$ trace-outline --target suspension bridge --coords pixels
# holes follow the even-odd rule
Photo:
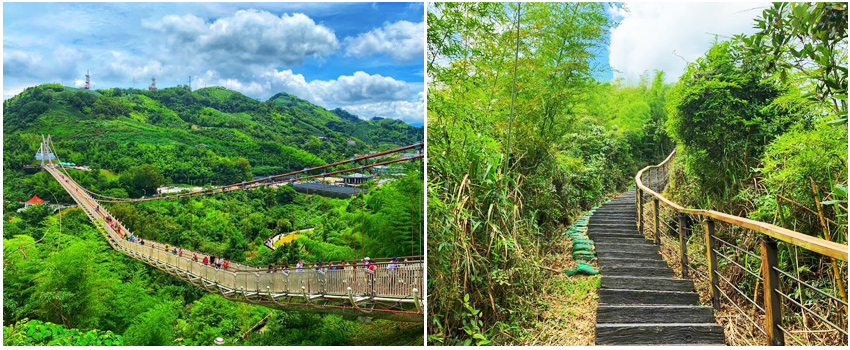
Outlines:
[[[596,345],[666,344],[745,345],[847,345],[847,297],[843,278],[847,275],[848,245],[832,242],[827,221],[821,216],[824,239],[774,225],[717,211],[687,208],[660,195],[667,188],[670,167],[675,151],[661,163],[641,169],[635,177],[636,191],[625,193],[596,210],[588,223],[588,235],[595,243],[600,271],[602,275],[597,310]],[[812,266],[831,264],[833,276],[813,275],[804,278],[799,269],[779,262],[779,251],[791,252]],[[746,242],[757,242],[758,251],[751,251]]]
[[[424,283],[424,260],[419,256],[406,258],[399,262],[392,262],[389,258],[373,259],[374,271],[350,261],[336,266],[290,268],[286,266],[268,268],[232,263],[225,269],[202,263],[200,258],[210,254],[174,247],[172,251],[165,251],[166,244],[149,240],[132,242],[126,238],[134,235],[103,207],[100,203],[136,202],[202,196],[284,184],[422,158],[423,143],[416,144],[279,175],[185,193],[150,198],[119,198],[102,195],[89,190],[75,181],[59,162],[50,135],[43,137],[39,152],[43,169],[52,175],[102,233],[112,248],[211,293],[218,294],[229,300],[263,305],[275,309],[312,313],[322,313],[369,317],[404,322],[424,323],[424,298],[422,294]],[[334,167],[386,156],[407,150],[418,150],[416,155],[329,171]],[[174,254],[179,248],[182,254]]]

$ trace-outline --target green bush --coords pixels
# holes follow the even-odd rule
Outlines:
[[[34,320],[23,319],[12,325],[3,327],[3,346],[10,346],[114,346],[125,345],[121,335],[117,335],[109,331],[101,331],[93,330],[84,332],[74,329],[68,329],[56,324]]]

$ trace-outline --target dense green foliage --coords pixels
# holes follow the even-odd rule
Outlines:
[[[223,337],[227,344],[256,345],[359,345],[379,336],[388,339],[384,344],[421,345],[422,325],[395,327],[393,322],[377,321],[368,324],[340,316],[292,313],[231,301],[203,291],[111,249],[80,209],[64,209],[59,215],[46,206],[35,206],[16,213],[22,202],[35,194],[53,203],[73,203],[69,196],[49,174],[21,169],[23,165],[33,164],[41,133],[52,133],[60,159],[91,167],[91,171],[68,170],[81,185],[104,195],[119,197],[151,196],[158,186],[169,184],[223,184],[288,171],[416,142],[422,139],[422,130],[394,120],[374,119],[366,122],[342,110],[329,111],[282,93],[264,103],[218,87],[191,92],[183,87],[150,91],[111,89],[89,92],[49,84],[31,88],[4,103],[4,326],[4,339],[14,332],[16,321],[52,322],[65,328],[109,330],[129,345],[212,345],[215,337]],[[423,254],[423,171],[421,162],[398,164],[401,174],[383,185],[368,183],[369,193],[352,199],[335,199],[297,193],[290,185],[209,196],[136,203],[105,204],[110,211],[138,236],[250,264],[287,264],[303,258],[306,262]],[[271,236],[306,228],[316,228],[310,233],[272,252],[262,244]],[[240,337],[268,315],[266,327]],[[21,343],[40,344],[55,340],[21,338]],[[62,336],[54,342],[77,344],[75,336]]]
[[[690,64],[673,91],[670,106],[672,112],[668,121],[668,131],[681,150],[679,160],[686,165],[690,177],[700,184],[700,191],[714,199],[725,199],[744,186],[750,172],[756,165],[765,147],[775,135],[783,133],[792,122],[789,110],[794,106],[772,104],[774,100],[784,91],[772,81],[763,80],[764,73],[755,68],[750,57],[742,55],[741,49],[729,42],[717,43],[704,57]],[[803,115],[795,119],[807,119]]]
[[[826,67],[815,71],[831,73],[824,75],[792,70],[798,63],[798,50],[814,50],[813,60],[825,65],[836,58],[835,46],[847,45],[846,30],[831,28],[842,20],[827,20],[843,13],[846,24],[846,4],[801,4],[776,4],[755,21],[762,31],[751,37],[739,36],[730,41],[717,43],[701,58],[689,65],[671,96],[668,130],[680,149],[672,194],[680,201],[690,205],[722,210],[780,224],[804,233],[822,236],[816,216],[802,209],[815,210],[812,181],[826,204],[825,215],[840,225],[833,225],[833,238],[843,242],[847,220],[846,209],[839,206],[846,202],[847,164],[847,124],[834,122],[846,114],[837,108],[846,102],[846,77],[838,78],[834,73],[842,67]],[[777,204],[777,196],[788,198],[806,208],[784,200]],[[822,103],[812,103],[816,94]],[[781,38],[790,33],[797,39]],[[761,41],[771,37],[770,45]]]
[[[670,95],[668,130],[678,147],[668,191],[673,200],[687,206],[718,210],[778,225],[792,230],[843,244],[847,243],[848,130],[847,125],[847,3],[776,3],[755,20],[759,32],[751,36],[740,35],[728,41],[715,43],[705,56],[690,64]],[[846,285],[847,264],[791,244],[779,244],[778,269],[794,274],[809,285],[846,299],[846,293],[839,291]],[[780,280],[780,289],[800,300],[800,304],[822,315],[838,315],[832,320],[846,326],[844,307],[830,305],[821,295],[790,280]],[[785,304],[783,324],[787,329],[802,330],[830,328],[818,320],[806,319],[795,302]],[[758,252],[759,235],[747,230],[721,229],[716,235],[742,249]],[[747,295],[760,295],[759,282],[744,275],[732,277],[732,282]],[[825,333],[806,337],[807,342],[825,344],[846,344],[846,337]],[[758,265],[742,257],[738,262],[758,271]]]
[[[673,148],[663,129],[666,121],[665,99],[668,91],[661,72],[632,86],[621,81],[600,84],[593,77],[597,70],[591,63],[599,47],[606,45],[607,31],[612,25],[602,3],[524,3],[517,38],[516,4],[482,3],[436,3],[428,15],[428,69],[432,87],[428,90],[429,160],[429,311],[429,342],[436,344],[483,344],[509,341],[505,336],[520,337],[538,302],[529,296],[541,291],[543,276],[535,261],[548,253],[552,241],[563,238],[559,228],[574,221],[582,211],[600,203],[605,195],[625,190],[638,167],[661,159]],[[516,88],[512,95],[515,68]]]
[[[765,69],[769,72],[777,72],[783,83],[788,80],[789,72],[800,73],[806,77],[802,83],[807,89],[803,96],[805,100],[817,102],[846,123],[847,117],[847,87],[848,81],[847,54],[848,3],[844,2],[808,2],[778,3],[763,11],[761,18],[756,19],[755,27],[761,31],[752,36],[739,38],[750,49],[749,53],[762,57]]]
[[[23,319],[12,326],[3,326],[4,346],[33,346],[37,345],[64,346],[115,346],[124,345],[123,339],[120,335],[116,335],[109,331],[101,332],[93,330],[84,333],[74,329],[67,329],[59,325],[48,322],[43,322],[36,320],[29,320]]]

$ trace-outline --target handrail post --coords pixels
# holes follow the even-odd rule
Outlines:
[[[659,216],[659,200],[656,198],[654,198],[654,221],[655,237],[656,245],[660,247],[660,237]]]
[[[778,266],[777,261],[777,244],[776,240],[768,236],[763,236],[761,243],[761,271],[763,279],[763,293],[765,316],[765,327],[768,337],[768,345],[784,346],[784,335],[780,329],[781,323],[781,303],[778,290],[779,286],[778,275],[774,268]]]
[[[643,209],[642,190],[638,188],[637,196],[638,194],[638,229],[641,235],[642,237],[644,233],[643,227],[644,229],[643,220]]]
[[[705,239],[707,251],[709,275],[712,299],[712,305],[715,310],[719,310],[720,308],[719,282],[717,276],[717,262],[715,250],[716,244],[714,237],[715,235],[715,221],[711,218],[707,218],[706,223],[706,234]]]
[[[689,275],[688,272],[687,242],[686,235],[686,231],[687,219],[685,213],[678,213],[679,225],[679,231],[681,251],[680,257],[682,268],[681,274],[683,279],[687,279]]]

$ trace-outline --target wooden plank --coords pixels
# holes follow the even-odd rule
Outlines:
[[[599,292],[599,304],[633,304],[656,305],[699,305],[699,296],[694,292],[666,291],[651,291],[601,288]]]
[[[761,269],[762,278],[764,279],[763,286],[763,296],[765,307],[765,330],[768,336],[768,345],[784,346],[784,335],[780,327],[782,322],[781,305],[781,300],[777,291],[779,287],[778,274],[773,268],[778,266],[777,261],[777,245],[776,241],[766,236],[761,242],[761,258],[762,262]]]
[[[709,279],[711,288],[712,300],[712,305],[714,309],[719,310],[720,308],[719,281],[716,275],[717,271],[717,262],[715,250],[716,242],[714,238],[715,231],[715,227],[713,219],[707,219],[706,224],[705,239],[707,252],[708,262]]]
[[[598,259],[598,265],[604,270],[608,268],[625,268],[629,267],[636,268],[660,268],[658,269],[669,268],[666,263],[661,257],[656,259]]]
[[[597,324],[596,331],[596,345],[633,345],[640,344],[644,345],[659,344],[712,344],[723,345],[725,340],[722,327],[713,323],[679,324]]]
[[[775,225],[711,210],[693,209],[683,207],[662,196],[642,183],[641,178],[643,172],[651,168],[658,168],[671,160],[676,151],[672,151],[665,161],[658,165],[648,166],[640,170],[635,176],[635,182],[638,188],[658,200],[678,213],[689,214],[711,218],[758,232],[790,244],[830,257],[844,261],[848,261],[848,245],[833,242],[784,228]]]
[[[715,323],[714,315],[711,308],[702,306],[686,305],[599,305],[597,309],[597,323],[619,324],[640,323]]]
[[[623,276],[602,276],[599,288],[614,289],[649,290],[691,292],[695,291],[693,282],[689,280],[676,279],[668,277],[645,277]]]

